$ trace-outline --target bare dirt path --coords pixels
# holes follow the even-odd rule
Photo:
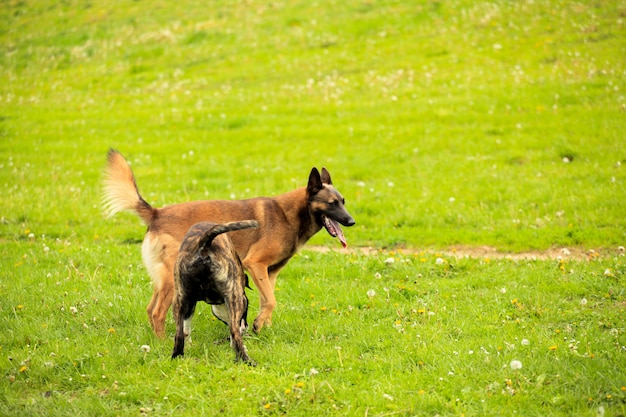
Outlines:
[[[625,256],[626,254],[624,247],[595,249],[569,248],[554,248],[542,251],[510,252],[502,252],[493,247],[487,246],[455,246],[442,250],[411,248],[400,248],[388,250],[370,247],[361,247],[333,248],[329,246],[306,246],[302,249],[322,253],[332,252],[348,254],[353,253],[359,253],[367,255],[372,255],[378,253],[387,253],[391,252],[405,254],[424,254],[441,255],[446,257],[469,258],[507,259],[516,260],[558,260],[562,259],[581,260],[590,260],[615,256]]]

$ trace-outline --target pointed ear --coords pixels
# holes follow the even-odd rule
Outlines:
[[[330,174],[326,168],[324,167],[322,167],[321,179],[322,183],[332,185]]]
[[[310,173],[309,179],[307,187],[307,192],[309,195],[313,195],[319,192],[323,187],[322,181],[319,172],[317,168],[313,167]]]

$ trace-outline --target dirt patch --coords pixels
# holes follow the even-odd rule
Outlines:
[[[334,248],[326,246],[305,246],[304,250],[308,250],[323,253],[333,252],[347,254],[356,253],[368,255],[388,253],[392,252],[409,255],[417,255],[421,254],[434,256],[439,255],[446,257],[467,258],[507,259],[516,260],[558,260],[562,259],[581,260],[592,260],[600,258],[605,258],[613,256],[625,256],[626,253],[623,246],[615,249],[584,249],[554,248],[542,251],[510,252],[502,252],[493,247],[487,246],[478,246],[474,247],[464,246],[453,246],[443,250],[439,250],[412,248],[401,248],[388,250],[369,247],[360,247]]]

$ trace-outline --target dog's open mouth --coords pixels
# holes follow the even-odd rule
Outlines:
[[[342,231],[341,227],[338,222],[325,215],[321,215],[322,222],[328,233],[333,237],[337,237],[340,241],[343,247],[347,247],[347,243]]]

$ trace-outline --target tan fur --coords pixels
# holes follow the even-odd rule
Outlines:
[[[186,232],[193,224],[204,221],[220,223],[249,219],[257,220],[260,226],[256,229],[242,230],[229,233],[234,246],[246,269],[251,275],[259,293],[260,310],[252,328],[257,332],[266,324],[270,325],[272,313],[276,305],[274,293],[277,275],[295,253],[316,233],[322,228],[320,216],[330,217],[347,227],[353,225],[354,221],[343,205],[343,198],[333,186],[327,171],[323,168],[321,176],[316,168],[312,169],[307,187],[300,188],[272,198],[261,197],[244,200],[215,200],[193,201],[155,209],[142,198],[137,188],[131,168],[119,152],[110,149],[104,180],[104,198],[105,208],[109,217],[120,211],[133,211],[149,226],[142,247],[142,257],[153,283],[154,291],[147,310],[154,332],[161,337],[165,336],[164,327],[165,319],[174,294],[174,266],[181,242]],[[328,206],[334,200],[334,206]]]

